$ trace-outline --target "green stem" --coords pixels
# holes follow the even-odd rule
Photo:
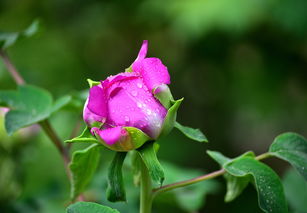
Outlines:
[[[157,188],[153,190],[154,196],[155,196],[163,192],[164,192],[177,188],[182,187],[196,183],[206,180],[215,178],[216,177],[223,175],[226,172],[224,171],[226,170],[222,169],[211,173],[194,178],[187,180],[178,182],[171,184],[165,185],[159,188]]]
[[[153,198],[152,193],[152,187],[151,178],[149,174],[148,170],[142,159],[140,157],[141,167],[141,181],[140,186],[141,184],[140,195],[140,213],[151,213],[152,203]]]
[[[272,157],[273,156],[269,153],[264,153],[262,154],[257,156],[255,159],[259,161],[267,158]]]
[[[224,169],[220,169],[220,170],[204,175],[187,180],[174,183],[162,186],[163,187],[153,189],[153,197],[163,192],[169,191],[173,189],[190,185],[196,183],[206,180],[212,179],[219,176],[223,175],[226,171]],[[271,157],[270,153],[264,153],[254,158],[259,161],[267,158]]]

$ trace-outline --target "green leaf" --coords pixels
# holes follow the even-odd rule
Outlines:
[[[285,133],[276,137],[269,150],[270,154],[277,157],[289,162],[292,166],[296,168],[303,177],[307,180],[307,141],[305,138],[298,134],[294,133]]]
[[[79,194],[83,192],[91,180],[98,166],[100,158],[100,155],[101,145],[95,144],[92,145],[83,150],[78,150],[73,153],[72,161],[71,162],[69,166],[72,173],[71,192],[71,199],[74,200]]]
[[[108,170],[108,183],[107,194],[107,198],[110,202],[125,201],[126,201],[126,195],[124,183],[122,173],[122,168],[124,160],[126,156],[127,152],[116,152],[116,153],[112,162]]]
[[[292,210],[294,210],[290,212],[302,213],[306,211],[307,207],[307,183],[303,177],[293,168],[292,168],[285,172],[282,180],[285,192],[286,198]]]
[[[258,200],[260,208],[265,212],[270,213],[284,213],[288,212],[287,205],[284,194],[282,185],[278,176],[271,168],[249,156],[242,156],[237,158],[230,162],[224,165],[225,170],[233,176],[242,177],[251,175],[253,177],[258,194]]]
[[[66,211],[68,213],[118,213],[120,212],[115,209],[112,209],[112,208],[95,203],[91,202],[78,202],[68,206],[68,207]]]
[[[225,180],[226,178],[227,186],[227,191],[224,199],[226,203],[227,202],[231,202],[232,201],[240,195],[247,186],[250,181],[250,177],[248,176],[240,177],[236,177],[227,173],[224,176]]]
[[[89,128],[87,127],[85,127],[85,128],[81,134],[81,135],[72,139],[66,140],[63,142],[68,143],[74,143],[78,142],[91,143],[99,143],[99,142],[91,133]]]
[[[19,86],[17,91],[0,91],[0,105],[7,106],[11,109],[10,110],[5,117],[5,126],[8,134],[12,134],[15,131],[26,126],[39,122],[47,118],[55,111],[59,109],[68,103],[68,97],[63,98],[59,99],[54,105],[53,103],[51,94],[47,91],[43,89],[34,86],[28,85],[23,85]]]
[[[225,179],[227,184],[227,191],[224,199],[226,203],[227,202],[231,202],[232,201],[240,195],[246,187],[250,181],[250,177],[249,176],[241,177],[236,177],[226,173],[224,176]],[[219,163],[222,168],[228,163],[234,160],[233,158],[233,160],[225,156],[219,152],[213,151],[207,151],[207,154],[212,158],[218,163]],[[247,152],[242,155],[239,158],[243,156],[255,157],[254,153],[252,152]]]
[[[39,24],[38,20],[34,20],[28,28],[21,32],[0,32],[0,49],[5,49],[11,46],[17,41],[23,38],[29,37],[36,33],[38,29],[39,25]]]
[[[207,150],[207,154],[219,164],[220,164],[222,168],[226,163],[231,161],[231,159],[227,157],[220,153],[221,152]]]
[[[184,99],[185,98],[181,98],[181,99],[174,101],[172,106],[169,108],[166,116],[162,127],[161,136],[165,136],[166,135],[171,131],[174,126],[176,121],[177,113],[179,107]]]
[[[208,142],[207,138],[206,137],[201,131],[202,130],[192,128],[185,126],[184,126],[177,122],[176,121],[174,127],[175,127],[179,130],[186,136],[191,139],[199,142]]]
[[[141,148],[137,149],[137,150],[141,157],[148,170],[151,177],[153,181],[157,182],[158,184],[162,185],[162,184],[164,180],[164,171],[157,157],[154,145],[154,142],[146,142]]]
[[[56,100],[54,104],[52,109],[52,113],[57,111],[68,104],[71,100],[72,99],[71,96],[67,95],[65,96],[64,96]]]

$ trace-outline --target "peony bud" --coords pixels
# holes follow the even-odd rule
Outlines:
[[[164,122],[171,104],[172,98],[167,85],[170,84],[170,77],[166,66],[163,65],[160,59],[156,58],[146,58],[148,41],[144,41],[137,58],[130,67],[127,72],[117,74],[117,75],[108,77],[106,80],[94,83],[90,89],[88,98],[85,104],[83,115],[85,121],[91,129],[92,134],[96,136],[100,142],[112,149],[118,151],[126,151],[140,147],[144,143],[148,140],[157,140],[163,130]],[[162,99],[160,99],[159,94],[163,94]]]

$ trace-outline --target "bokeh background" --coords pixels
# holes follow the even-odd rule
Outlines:
[[[89,0],[0,0],[0,30],[5,31],[19,31],[27,27],[34,19],[39,18],[41,22],[40,32],[33,37],[19,42],[8,50],[9,55],[27,82],[47,89],[56,97],[66,94],[74,94],[88,88],[86,79],[101,80],[112,74],[124,71],[133,62],[144,39],[149,40],[149,56],[159,57],[168,68],[171,75],[171,89],[175,98],[186,98],[179,111],[178,121],[185,125],[201,128],[211,143],[201,144],[185,138],[176,130],[160,141],[159,158],[177,166],[200,170],[211,171],[219,168],[206,154],[207,149],[219,151],[230,157],[234,157],[248,150],[252,150],[259,154],[266,152],[274,137],[283,132],[292,131],[307,136],[307,11],[307,1],[303,0],[162,0],[132,1],[120,0],[109,1]],[[0,189],[0,212],[64,212],[64,206],[69,203],[69,186],[59,155],[48,139],[40,131],[38,127],[31,128],[29,133],[19,133],[10,138],[4,133],[2,117],[0,128]],[[252,185],[236,200],[230,203],[224,203],[223,198],[226,189],[223,179],[219,179],[210,185],[211,190],[200,210],[186,207],[175,207],[176,198],[157,199],[154,205],[155,212],[259,212],[256,193]],[[112,152],[105,151],[102,158],[101,167],[87,195],[88,199],[107,204],[104,193],[106,175],[104,169],[111,160]],[[76,123],[80,123],[80,111],[62,111],[52,117],[52,122],[63,139],[68,139]],[[6,71],[3,65],[0,61],[0,89],[15,89],[15,84]],[[131,185],[131,203],[114,205],[124,212],[136,212],[137,195]],[[288,165],[278,160],[266,160],[281,176],[285,175]],[[186,201],[192,203],[198,200],[187,192],[181,195],[182,202]],[[204,201],[205,196],[201,195],[198,201]]]

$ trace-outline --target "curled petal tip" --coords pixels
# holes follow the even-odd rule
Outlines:
[[[141,48],[138,54],[138,56],[136,60],[136,61],[139,60],[145,59],[146,55],[147,55],[148,45],[148,40],[144,40],[142,44]]]

